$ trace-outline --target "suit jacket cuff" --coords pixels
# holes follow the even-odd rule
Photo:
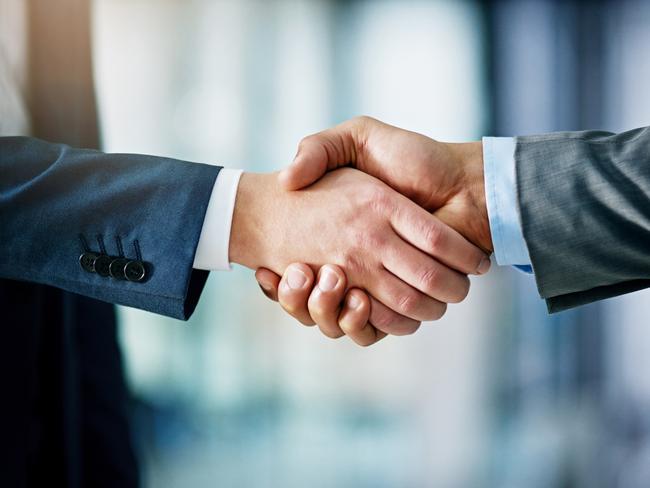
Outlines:
[[[0,169],[3,197],[0,201],[0,256],[0,277],[42,283],[108,302],[130,306],[186,320],[194,310],[208,275],[207,271],[192,268],[204,219],[219,167],[153,156],[133,154],[108,154],[22,137],[0,138]],[[126,262],[145,270],[136,280],[127,271]],[[104,272],[97,272],[96,259],[84,260],[80,256],[102,256]]]

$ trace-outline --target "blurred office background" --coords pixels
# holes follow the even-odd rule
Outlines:
[[[133,397],[134,427],[146,486],[155,487],[541,487],[648,487],[650,479],[650,294],[643,292],[549,317],[530,277],[496,266],[488,277],[475,280],[469,298],[436,323],[426,323],[414,337],[388,338],[370,349],[357,348],[347,340],[331,341],[291,320],[261,294],[249,269],[212,274],[195,315],[188,324],[129,309],[120,309],[121,337]],[[650,3],[645,1],[581,1],[231,0],[94,0],[95,69],[105,150],[151,153],[260,171],[275,170],[291,162],[299,138],[361,113],[447,141],[475,140],[484,135],[508,135],[595,128],[617,131],[650,124]]]

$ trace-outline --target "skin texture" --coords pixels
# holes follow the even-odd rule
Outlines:
[[[290,270],[278,285],[278,296],[288,290],[301,290],[314,280],[313,274],[317,274],[319,285],[312,292],[312,310],[317,317],[320,328],[328,337],[339,337],[345,329],[360,328],[359,336],[372,337],[370,332],[363,332],[368,323],[375,328],[384,326],[386,310],[390,309],[403,316],[394,327],[397,333],[401,327],[414,328],[419,321],[439,319],[446,312],[446,304],[460,302],[467,294],[470,286],[466,273],[476,273],[486,255],[438,219],[374,177],[353,169],[345,168],[326,175],[308,188],[300,192],[287,191],[280,186],[277,175],[244,174],[240,182],[234,214],[229,253],[231,261],[254,269],[263,267],[275,273],[283,273],[292,262],[306,263]],[[334,299],[350,288],[368,291],[369,297],[358,296],[362,302],[359,309],[348,310],[341,316],[333,311]],[[289,301],[283,303],[287,310],[306,323],[310,321]],[[360,325],[350,319],[366,316],[369,320]],[[381,336],[375,329],[373,338]],[[337,266],[321,268],[329,263]]]
[[[493,251],[484,192],[482,143],[476,142],[455,144],[439,142],[420,134],[395,127],[368,117],[359,117],[327,130],[304,138],[300,143],[294,162],[279,174],[280,184],[288,190],[299,190],[316,181],[328,171],[345,166],[354,167],[381,180],[425,209],[433,213],[488,253]]]
[[[488,253],[493,251],[484,193],[482,144],[478,142],[455,144],[438,142],[423,135],[397,128],[368,117],[360,117],[319,133],[304,138],[301,142],[294,163],[279,174],[280,185],[289,190],[298,190],[308,186],[328,172],[344,166],[351,166],[376,177],[436,216]],[[314,286],[297,289],[278,289],[276,284],[281,278],[266,269],[258,269],[256,276],[260,285],[268,288],[270,298],[279,300],[281,304],[291,303],[289,313],[300,316],[303,322],[311,320],[321,325],[324,312],[331,317],[336,310],[339,314],[339,326],[342,332],[340,317],[346,317],[346,329],[355,334],[363,318],[348,314],[346,296],[342,295],[335,306],[333,297],[324,302],[322,296],[311,291]],[[398,321],[398,315],[385,314],[380,331],[391,335],[391,324]],[[487,271],[490,263],[484,263],[478,275]],[[402,327],[403,333],[412,333],[417,329],[408,330]],[[351,336],[357,343],[367,342]],[[332,319],[327,318],[330,329]]]

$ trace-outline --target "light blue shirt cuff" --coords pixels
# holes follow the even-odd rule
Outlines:
[[[483,144],[485,191],[490,229],[497,265],[513,265],[527,272],[531,271],[529,253],[524,239],[519,212],[517,193],[515,158],[516,139],[511,137],[485,137],[481,140]]]

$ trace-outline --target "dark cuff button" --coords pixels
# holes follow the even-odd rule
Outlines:
[[[124,269],[124,273],[127,280],[134,282],[140,282],[145,279],[146,272],[145,267],[143,262],[139,261],[129,261],[126,265]]]
[[[125,280],[126,278],[125,273],[125,269],[126,265],[131,261],[125,258],[116,258],[109,264],[109,270],[110,276],[118,280]]]
[[[101,255],[96,258],[95,264],[95,270],[97,274],[103,277],[108,277],[110,273],[110,265],[114,258],[106,255]]]
[[[79,258],[80,266],[86,271],[91,273],[95,273],[95,263],[99,255],[95,253],[89,252],[84,252]]]

